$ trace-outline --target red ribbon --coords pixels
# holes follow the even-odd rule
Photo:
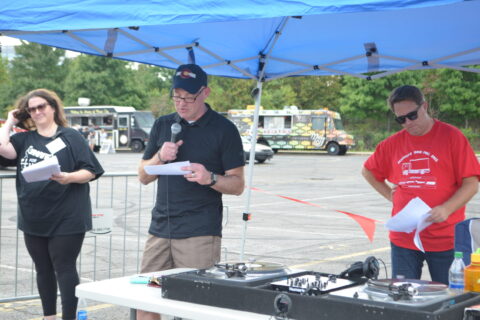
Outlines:
[[[334,209],[334,211],[345,214],[356,221],[360,226],[363,230],[370,241],[373,242],[376,226],[377,220],[369,218],[356,214],[351,213],[344,211]],[[322,207],[320,205],[302,200],[293,198],[291,197],[274,194],[261,189],[255,187],[251,187],[251,190],[261,192],[272,195],[292,201],[300,203],[307,205],[318,207]]]

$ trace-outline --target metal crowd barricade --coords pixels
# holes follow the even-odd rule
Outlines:
[[[98,280],[138,273],[143,246],[147,233],[156,193],[156,184],[152,183],[146,186],[142,185],[138,180],[136,173],[106,173],[99,179],[90,183],[92,207],[94,212],[103,212],[108,211],[113,213],[113,224],[111,230],[103,230],[105,233],[87,233],[78,262],[79,273],[82,282]],[[16,219],[17,207],[17,199],[15,187],[15,173],[0,175],[0,302],[5,302],[36,298],[38,297],[35,278],[34,266],[24,244],[22,232],[17,229]]]
[[[95,281],[139,273],[141,257],[151,217],[151,210],[154,206],[156,195],[156,182],[145,186],[138,181],[137,173],[106,173],[100,178],[90,183],[93,214],[110,212],[113,216],[111,228],[104,225],[95,227],[95,218],[93,232],[88,232],[84,241],[81,253],[77,262],[81,282]],[[0,174],[0,303],[38,298],[35,278],[34,265],[25,247],[22,232],[18,230],[16,221],[17,211],[17,199],[15,185],[15,173]],[[224,228],[228,222],[228,207],[224,207]],[[223,258],[227,260],[227,249],[222,247]]]

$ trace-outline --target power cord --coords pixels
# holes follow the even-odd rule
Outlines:
[[[387,268],[385,262],[381,259],[376,259],[382,263],[385,271],[385,278],[388,279],[388,275]]]

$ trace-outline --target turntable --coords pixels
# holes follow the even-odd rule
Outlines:
[[[219,283],[224,282],[230,283],[234,285],[247,286],[259,285],[278,277],[286,275],[291,271],[283,265],[278,263],[268,262],[224,262],[226,263],[216,264],[213,268],[199,270],[195,272],[195,275],[206,280],[215,281]]]
[[[451,296],[446,285],[441,283],[423,280],[407,279],[388,279],[374,280],[370,279],[368,282],[361,286],[339,290],[331,293],[331,295],[336,296],[350,297],[355,299],[377,301],[393,304],[416,306],[425,306],[433,304],[439,301],[447,299]]]
[[[179,273],[162,277],[162,296],[166,298],[177,299],[182,299],[191,295],[196,295],[191,290],[202,290],[211,288],[217,285],[228,287],[252,287],[261,285],[285,276],[292,272],[282,264],[267,262],[225,262],[208,269],[202,269]]]
[[[264,313],[265,303],[257,303],[263,300],[268,301],[269,309],[272,308],[274,296],[270,298],[265,299],[263,292],[253,289],[270,283],[270,282],[284,278],[293,271],[280,264],[267,262],[225,262],[227,263],[216,264],[213,268],[196,270],[164,276],[162,278],[162,297],[170,299],[221,307],[237,309],[247,307],[251,312]]]

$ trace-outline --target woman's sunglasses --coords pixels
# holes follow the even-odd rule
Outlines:
[[[45,109],[48,104],[46,101],[45,103],[32,107],[28,107],[27,110],[28,113],[31,114],[38,111],[41,112]]]
[[[418,111],[422,105],[421,103],[414,111],[408,113],[408,114],[401,116],[396,116],[395,118],[396,122],[400,124],[404,124],[405,123],[407,118],[412,121],[416,120],[418,117]]]

